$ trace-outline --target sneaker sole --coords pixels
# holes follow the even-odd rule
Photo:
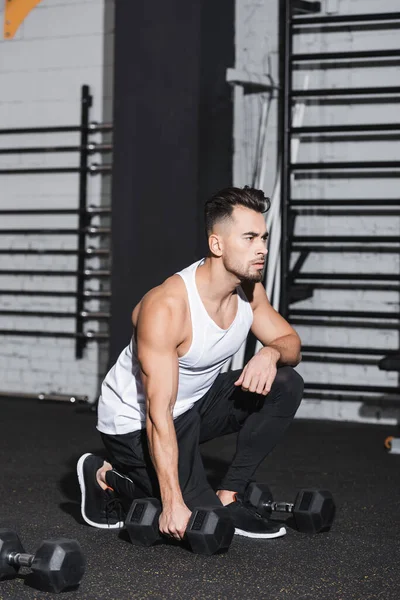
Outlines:
[[[279,531],[278,532],[270,533],[255,533],[235,528],[235,535],[240,535],[246,537],[258,539],[271,539],[281,537],[285,535],[286,535],[286,531],[285,527],[281,527]]]
[[[80,486],[81,492],[81,511],[82,517],[86,523],[96,528],[105,529],[120,529],[124,526],[124,522],[118,522],[115,524],[103,524],[97,523],[92,521],[86,516],[84,507],[85,505],[85,487],[83,473],[83,464],[86,458],[91,455],[91,453],[87,453],[81,456],[77,464],[77,471],[78,481]]]

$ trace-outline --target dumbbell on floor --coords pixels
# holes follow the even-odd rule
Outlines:
[[[29,567],[32,571],[30,582],[32,586],[43,591],[48,591],[58,593],[70,588],[76,587],[81,582],[85,568],[85,560],[79,544],[76,540],[61,538],[53,540],[44,540],[39,547],[35,554],[26,554],[18,535],[11,529],[0,529],[0,581],[16,577],[20,567]]]
[[[234,525],[223,507],[218,508],[198,508],[194,509],[188,523],[185,534],[185,538],[194,553],[210,555],[227,551],[231,543],[234,533]],[[159,500],[155,498],[145,498],[133,501],[127,516],[125,524],[132,543],[136,545],[150,546],[164,539],[159,530],[159,519],[161,512],[161,505]]]
[[[309,533],[318,533],[327,531],[331,528],[335,515],[336,507],[331,493],[326,490],[321,490],[303,489],[297,495],[294,503],[274,502],[273,497],[269,488],[266,484],[259,484],[252,482],[246,490],[244,500],[248,502],[255,507],[261,516],[268,517],[273,512],[281,512],[292,513],[296,527],[299,531]]]

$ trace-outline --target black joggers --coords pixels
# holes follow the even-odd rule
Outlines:
[[[245,392],[233,385],[239,377],[241,370],[220,374],[208,392],[189,410],[174,420],[179,452],[178,474],[184,501],[191,510],[196,506],[214,506],[221,503],[208,482],[203,465],[199,445],[214,438],[233,432],[238,432],[236,452],[232,462],[218,488],[243,493],[246,486],[263,460],[272,450],[280,440],[293,419],[301,401],[304,387],[302,378],[293,368],[286,366],[279,368],[270,393],[266,396]],[[105,446],[112,466],[133,481],[139,496],[160,497],[157,477],[149,455],[146,431],[142,430],[126,434],[118,435],[101,434]]]

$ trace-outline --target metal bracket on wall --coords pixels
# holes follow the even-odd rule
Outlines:
[[[321,11],[321,2],[317,1],[297,0],[292,0],[292,4],[291,8],[294,15],[300,15],[304,14],[317,13]]]
[[[270,75],[263,73],[258,73],[232,68],[228,68],[226,74],[226,82],[232,85],[238,85],[244,87],[244,93],[248,93],[273,92],[274,90],[278,90],[278,86],[274,82]]]

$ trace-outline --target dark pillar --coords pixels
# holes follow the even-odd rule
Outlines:
[[[232,113],[231,92],[225,81],[225,69],[233,65],[233,0],[200,0],[189,2],[185,0],[117,0],[116,5],[115,50],[113,181],[112,194],[112,281],[110,363],[114,361],[131,337],[131,312],[143,295],[170,275],[204,255],[202,207],[208,194],[231,183],[231,163]]]
[[[233,90],[226,82],[226,69],[235,66],[234,39],[234,0],[204,0],[200,3],[202,7],[201,22],[201,54],[199,110],[199,149],[198,164],[199,170],[198,193],[198,222],[199,226],[198,251],[199,256],[204,256],[207,252],[208,248],[203,225],[203,208],[205,200],[220,189],[232,185],[233,139]]]

